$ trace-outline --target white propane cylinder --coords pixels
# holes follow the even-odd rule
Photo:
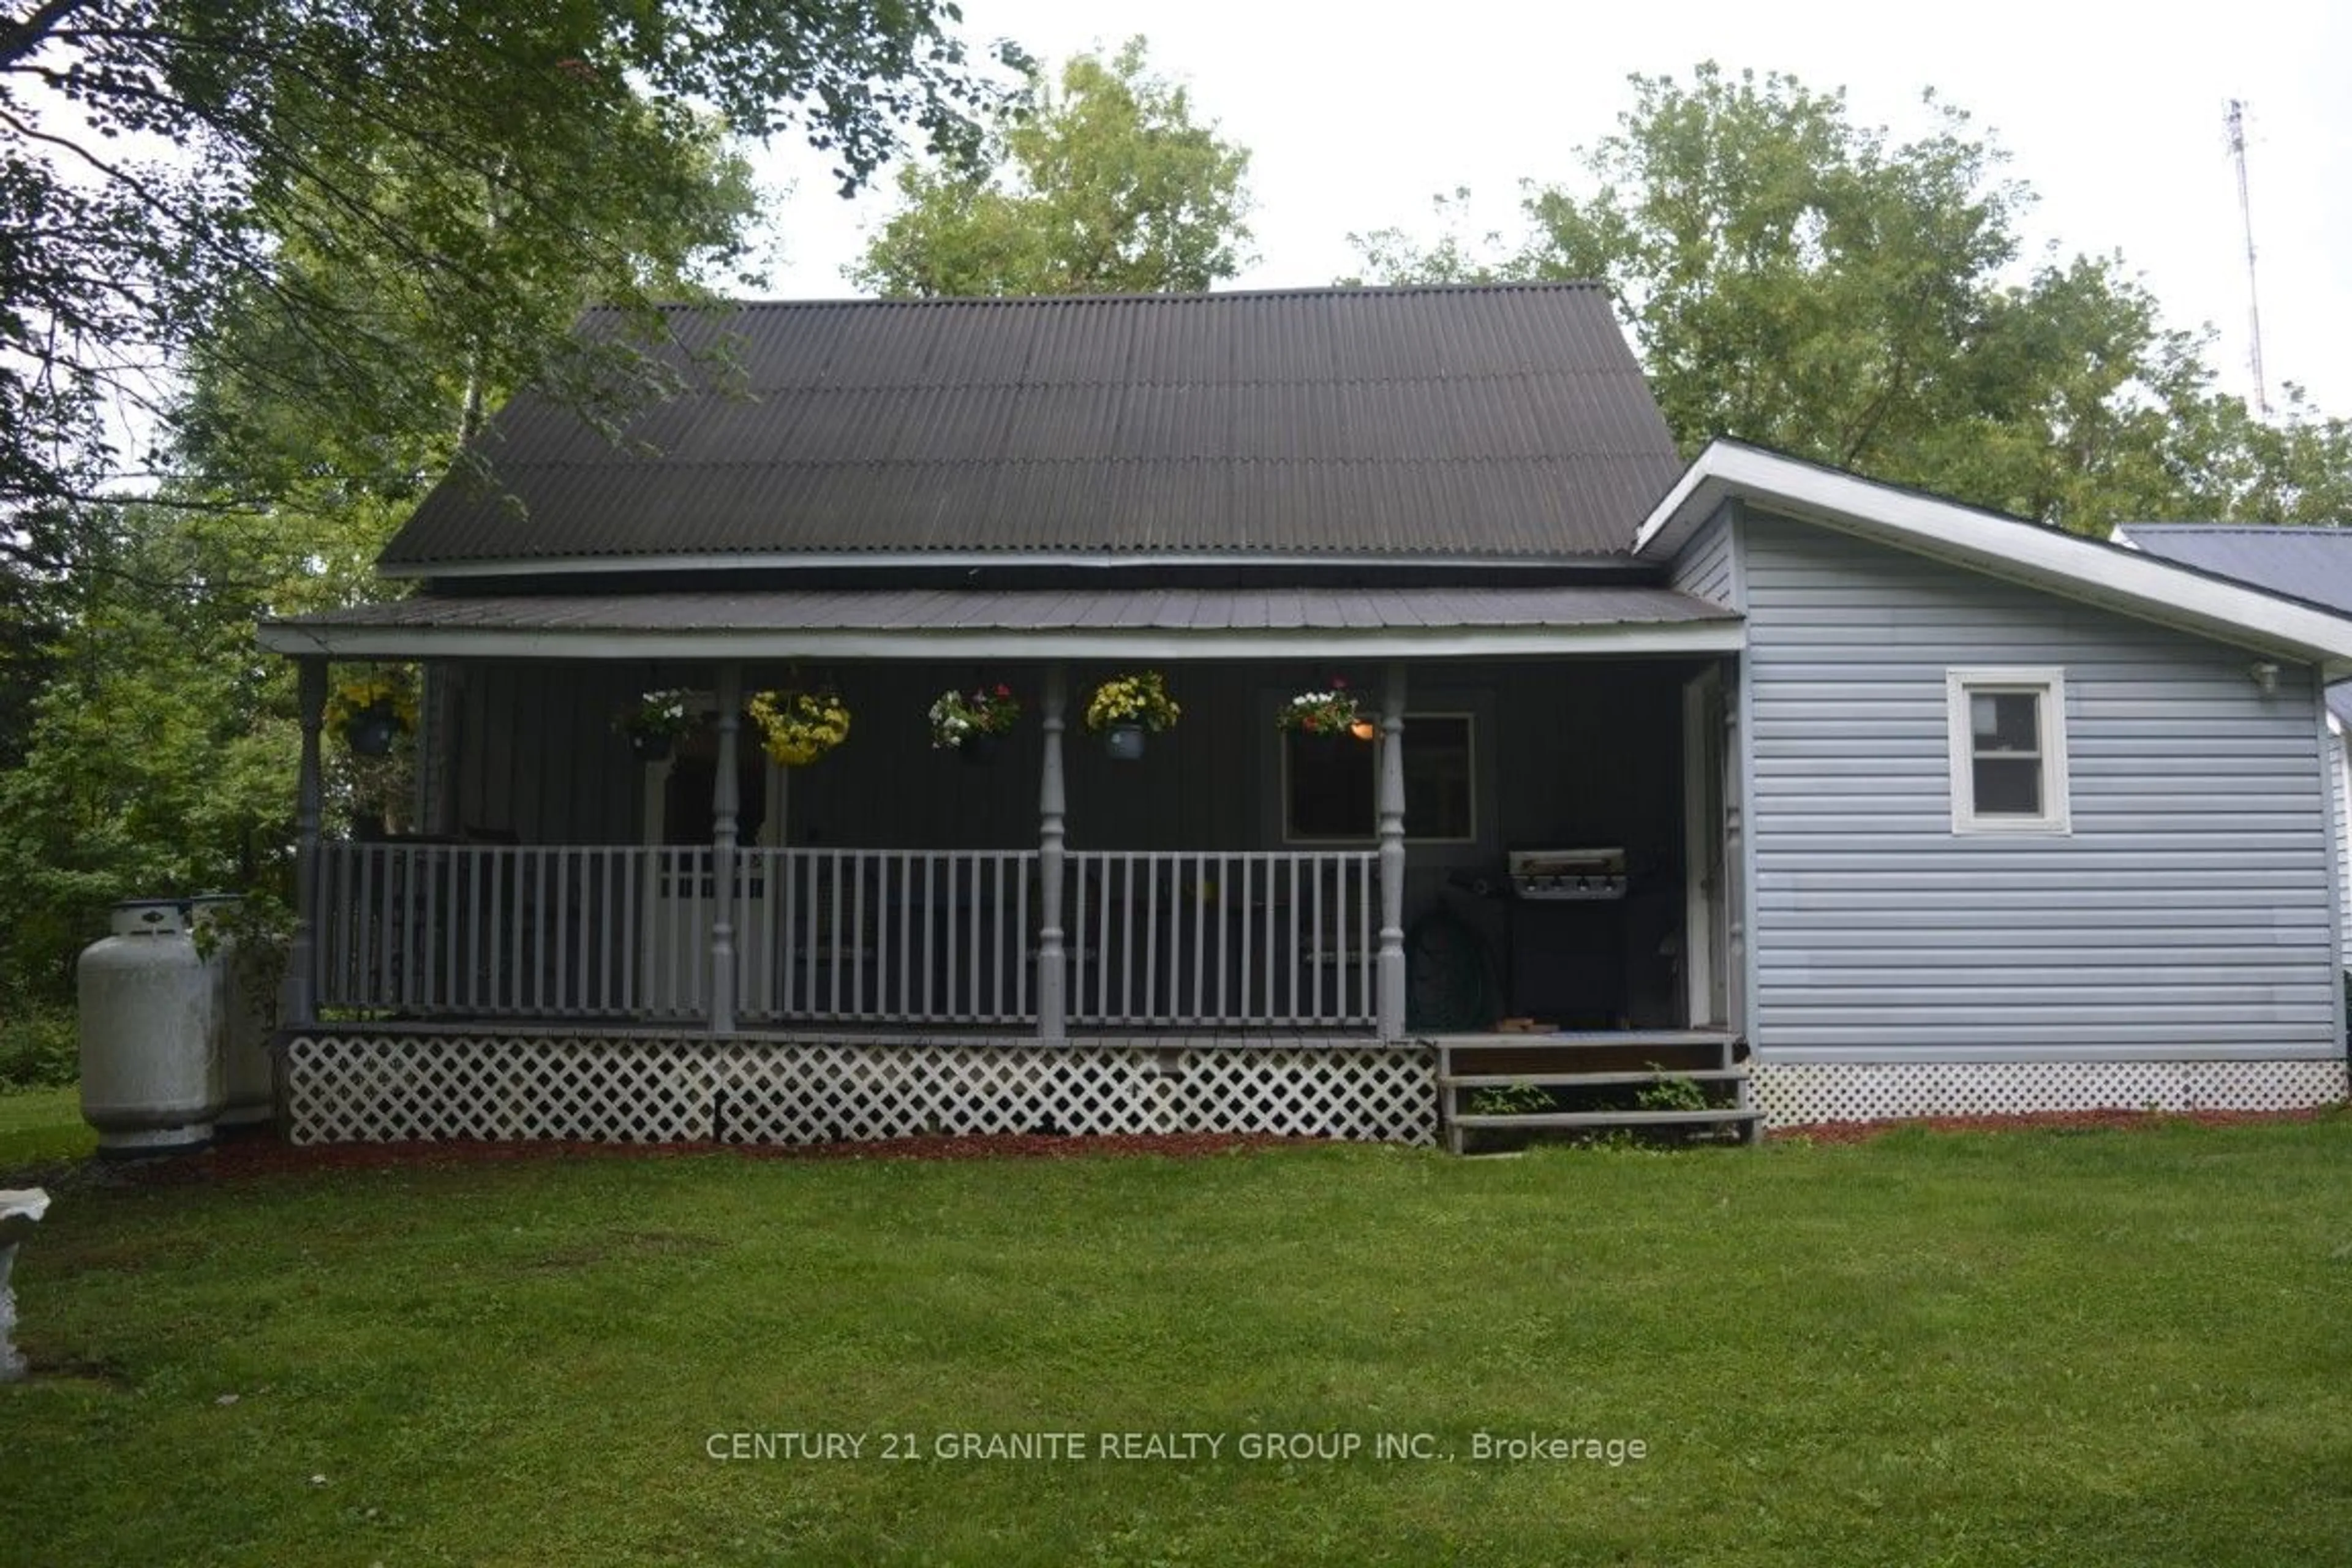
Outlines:
[[[240,956],[239,940],[216,923],[240,908],[243,899],[233,894],[200,894],[189,900],[192,931],[201,937],[212,927],[208,964],[214,975],[213,1021],[223,1068],[224,1105],[216,1121],[224,1126],[257,1124],[272,1119],[274,1101],[274,1079],[268,1037],[274,997],[254,994],[251,955]]]
[[[131,1157],[190,1151],[207,1145],[224,1100],[222,1063],[213,1016],[216,977],[194,947],[184,906],[173,900],[135,900],[116,905],[111,917],[112,934],[85,949],[79,962],[80,1097],[83,1118],[99,1131],[98,1151],[102,1157]]]

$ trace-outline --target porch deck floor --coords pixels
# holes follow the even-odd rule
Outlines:
[[[559,1020],[484,1017],[461,1019],[330,1019],[282,1033],[400,1035],[433,1037],[501,1036],[517,1037],[708,1039],[771,1044],[845,1043],[894,1047],[973,1046],[1035,1046],[1045,1044],[1034,1027],[950,1025],[929,1027],[856,1024],[740,1025],[723,1035],[713,1034],[705,1024],[691,1020]],[[1383,1044],[1371,1030],[1150,1026],[1094,1028],[1073,1026],[1063,1043],[1190,1049],[1291,1047],[1369,1047]],[[1396,1044],[1428,1044],[1416,1037]]]

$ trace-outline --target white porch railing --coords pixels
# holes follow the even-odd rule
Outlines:
[[[315,879],[315,996],[323,1009],[417,1016],[685,1021],[707,1017],[714,883],[712,850],[699,847],[427,845],[329,842],[320,845]],[[1076,851],[1066,856],[1063,900],[1069,1022],[1092,1026],[1361,1026],[1375,1021],[1376,854],[1352,850],[1310,853]],[[739,849],[734,905],[738,1018],[749,1023],[824,1022],[1023,1025],[1036,1021],[1035,956],[1043,910],[1034,850]]]
[[[1066,857],[1072,882],[1064,905],[1071,962],[1070,1021],[1082,1024],[1320,1026],[1371,1025],[1376,1016],[1377,852],[1190,852],[1076,851]]]
[[[743,850],[737,917],[738,1016],[748,1021],[801,1020],[1016,1024],[1034,1019],[1031,965],[1036,857],[1034,850],[956,851],[793,848]]]
[[[321,1007],[432,1016],[687,1018],[698,1016],[707,962],[710,850],[698,847],[437,845],[327,841],[319,846],[315,886],[315,988]]]

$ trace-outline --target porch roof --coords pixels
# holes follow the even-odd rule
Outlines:
[[[1737,650],[1745,632],[1737,612],[1664,587],[1608,585],[1464,586],[966,590],[770,590],[481,595],[433,595],[263,623],[260,641],[278,653],[341,658],[1246,658],[1343,647],[1353,656],[1705,653]]]

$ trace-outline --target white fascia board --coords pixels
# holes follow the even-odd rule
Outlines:
[[[262,647],[281,654],[336,658],[667,659],[1081,659],[1157,660],[1506,657],[1546,655],[1640,656],[1732,653],[1745,647],[1745,624],[1736,619],[1666,624],[1460,628],[1293,628],[1209,634],[1160,628],[1039,630],[983,628],[922,631],[698,629],[640,630],[461,627],[264,623],[258,630]]]
[[[839,551],[489,559],[456,563],[379,563],[376,574],[392,580],[473,580],[520,576],[608,576],[623,574],[822,569],[1126,568],[1214,567],[1290,568],[1425,567],[1433,568],[1623,568],[1622,557],[1557,555],[1390,556],[1333,553],[1038,552],[988,551],[924,552]]]
[[[1704,451],[1636,532],[1635,554],[1669,559],[1726,501],[1736,497],[1768,510],[2179,629],[2320,666],[2327,680],[2352,674],[2352,619],[2187,570],[2139,552],[2114,550],[2089,540],[1718,439]]]

